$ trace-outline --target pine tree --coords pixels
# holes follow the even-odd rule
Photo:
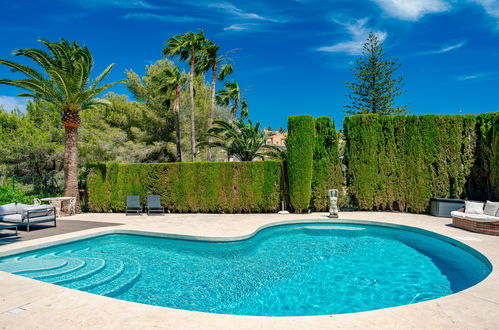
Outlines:
[[[363,55],[356,62],[355,66],[352,70],[356,79],[356,82],[347,82],[347,87],[351,90],[351,94],[347,95],[349,101],[345,106],[344,112],[348,114],[357,114],[376,113],[384,115],[389,114],[401,114],[407,112],[407,105],[399,106],[394,105],[395,98],[403,93],[403,76],[396,77],[394,74],[399,67],[397,58],[386,60],[383,50],[383,44],[372,31],[363,46]]]

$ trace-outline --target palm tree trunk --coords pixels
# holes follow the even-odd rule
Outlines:
[[[176,135],[177,157],[177,162],[182,162],[181,147],[181,143],[180,122],[180,116],[179,112],[180,104],[180,100],[181,84],[176,85],[176,92],[174,108],[175,116],[175,125]]]
[[[195,51],[191,49],[190,72],[189,86],[190,92],[190,106],[191,114],[190,112],[191,126],[191,141],[192,157],[192,161],[195,162],[196,160],[196,139],[195,132],[196,134],[195,126],[194,93],[194,75],[195,55]]]
[[[212,67],[212,73],[211,92],[211,96],[210,113],[209,124],[208,129],[212,128],[213,124],[215,108],[216,89],[217,73],[217,62],[215,61]],[[208,161],[212,161],[212,153],[211,148],[208,148],[207,153]],[[212,142],[212,138],[210,135],[208,138],[208,142],[210,143]]]
[[[233,120],[235,120],[237,116],[237,112],[239,104],[239,98],[238,98],[234,100],[234,105],[232,111],[231,110],[232,114]]]
[[[65,126],[64,149],[64,196],[72,197],[76,197],[76,212],[81,212],[78,185],[78,150],[77,146],[78,134],[78,127],[71,125],[69,126]]]

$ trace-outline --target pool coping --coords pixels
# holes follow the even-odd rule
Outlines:
[[[467,289],[451,295],[419,303],[363,312],[331,315],[282,317],[239,316],[180,310],[119,300],[61,287],[11,274],[0,272],[1,283],[12,282],[13,284],[21,282],[23,286],[41,287],[49,292],[80,297],[81,301],[103,304],[110,310],[122,309],[125,304],[127,309],[167,312],[169,320],[180,319],[204,319],[203,328],[209,327],[218,328],[229,320],[233,322],[239,320],[261,327],[302,327],[334,325],[339,324],[357,326],[367,321],[374,325],[376,320],[385,319],[379,324],[382,328],[387,325],[386,321],[406,327],[419,327],[431,324],[432,327],[456,327],[456,321],[449,319],[449,314],[453,314],[456,319],[460,319],[457,326],[484,328],[499,324],[499,313],[483,315],[487,309],[499,309],[499,288],[495,284],[499,278],[497,267],[499,263],[499,251],[488,247],[499,248],[499,240],[479,234],[460,231],[456,231],[457,234],[466,235],[467,240],[453,234],[439,232],[426,228],[396,221],[391,222],[355,219],[326,219],[311,215],[293,216],[289,215],[289,219],[264,221],[263,224],[246,229],[243,234],[221,236],[178,233],[148,229],[143,226],[129,225],[99,228],[73,233],[59,235],[0,247],[0,256],[5,256],[109,234],[133,234],[180,239],[215,241],[223,242],[248,239],[266,228],[281,225],[303,223],[338,223],[375,225],[409,230],[452,242],[457,242],[459,247],[464,248],[481,259],[485,258],[492,267],[492,272],[481,282]],[[9,311],[0,309],[0,321],[16,318]],[[94,323],[89,327],[96,328],[104,328],[105,319],[101,319],[102,324]],[[434,315],[427,320],[416,316],[425,314]],[[154,317],[161,324],[166,321],[162,318]],[[120,320],[121,313],[114,311],[115,316]],[[476,244],[484,240],[492,244]],[[434,317],[443,313],[445,317]],[[84,309],[91,307],[84,303]],[[410,324],[405,322],[412,319]]]

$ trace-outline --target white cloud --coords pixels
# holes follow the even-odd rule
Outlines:
[[[425,15],[428,14],[443,12],[447,11],[452,7],[444,0],[371,0],[378,4],[388,15],[404,20],[416,21]],[[476,0],[479,1],[491,1],[489,0]]]
[[[497,27],[499,28],[499,1],[497,0],[468,0],[471,2],[479,5],[482,6],[486,13],[490,16],[498,20],[497,24],[498,23]]]
[[[84,7],[117,7],[126,8],[147,9],[158,9],[159,7],[153,5],[143,0],[68,0],[79,4]]]
[[[26,106],[28,99],[19,97],[3,96],[0,95],[0,107],[4,109],[4,110],[11,111],[17,108],[22,111],[26,111]]]
[[[457,80],[462,81],[486,81],[495,80],[499,79],[499,72],[478,72],[480,73],[476,73],[457,77]]]
[[[278,22],[279,20],[267,17],[265,17],[255,13],[245,11],[228,2],[221,2],[217,3],[210,3],[207,7],[218,9],[226,13],[239,18],[250,20],[257,20],[274,22]]]
[[[462,47],[467,43],[463,41],[455,44],[445,45],[436,50],[428,51],[420,53],[422,55],[440,54],[445,53],[458,49]]]
[[[352,55],[358,55],[362,54],[362,48],[369,34],[372,30],[366,27],[368,21],[367,17],[363,19],[359,19],[354,22],[343,22],[335,20],[336,23],[342,25],[348,32],[350,34],[351,40],[337,43],[333,45],[321,47],[316,50],[324,52],[342,53],[346,53]],[[373,31],[380,41],[382,42],[387,38],[387,33],[382,31]]]
[[[161,15],[157,14],[147,13],[129,13],[124,16],[125,19],[154,20],[157,20],[167,22],[192,22],[207,21],[206,19],[188,16]]]
[[[250,25],[248,24],[233,24],[224,28],[224,31],[243,31],[250,30]]]

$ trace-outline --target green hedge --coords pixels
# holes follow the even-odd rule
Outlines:
[[[280,192],[282,173],[282,161],[256,161],[252,162],[222,162],[188,163],[136,164],[105,164],[89,165],[87,182],[88,206],[91,212],[124,212],[127,195],[141,195],[145,204],[145,196],[149,194],[159,194],[163,205],[166,209],[176,212],[224,212],[228,213],[247,212],[274,212],[278,210],[280,205]]]
[[[476,136],[475,163],[472,170],[472,175],[467,186],[468,196],[473,199],[484,200],[499,200],[499,112],[493,113],[485,113],[477,115],[476,120]]]
[[[343,185],[343,177],[338,149],[338,135],[335,129],[334,123],[330,117],[325,116],[317,118],[315,123],[316,133],[314,148],[314,163],[312,185],[312,192],[311,205],[314,210],[319,211],[327,211],[329,204],[329,200],[327,191],[330,189],[338,189],[340,194],[340,201],[342,197]]]
[[[287,166],[290,202],[295,211],[299,213],[309,208],[311,197],[311,189],[313,169],[313,160],[315,133],[315,121],[313,117],[306,115],[300,115],[298,116],[290,116],[288,119],[288,136],[286,140],[287,154]]]
[[[352,199],[359,208],[369,210],[391,210],[395,209],[412,212],[423,212],[428,208],[430,197],[462,198],[466,180],[469,176],[474,157],[475,128],[476,118],[470,115],[464,116],[427,115],[407,116],[400,115],[392,116],[383,116],[372,114],[345,117],[344,126],[346,142],[345,159],[347,167],[347,185]]]

